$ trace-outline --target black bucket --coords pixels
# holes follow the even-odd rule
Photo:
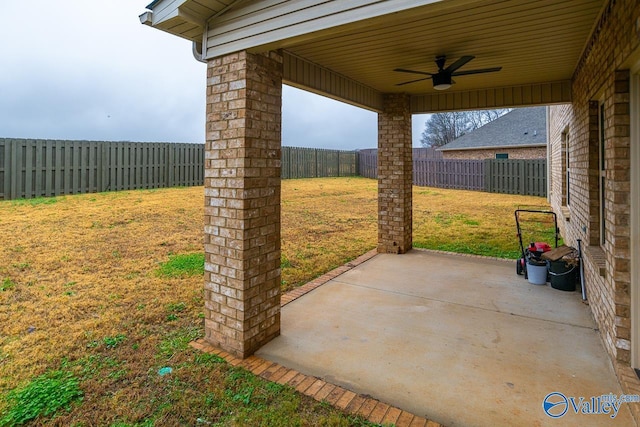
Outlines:
[[[550,283],[552,288],[564,291],[575,291],[579,270],[577,265],[570,264],[562,260],[552,261],[549,264],[549,269]]]

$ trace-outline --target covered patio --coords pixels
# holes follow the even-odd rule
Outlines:
[[[590,398],[610,394],[620,396],[622,392],[587,305],[582,303],[579,292],[565,292],[546,286],[532,285],[514,273],[513,262],[414,249],[402,257],[379,254],[284,306],[281,335],[260,349],[256,356],[381,401],[446,426],[527,425],[599,426],[604,425],[634,425],[627,403],[622,404],[617,414],[577,414],[570,405],[565,415],[556,420],[546,415],[542,408],[544,397],[554,392],[591,402]]]
[[[364,324],[347,334],[350,351],[383,335],[368,329],[370,315],[401,313],[399,327],[387,318],[388,343],[363,350],[368,355],[381,354],[369,364],[351,362],[350,373],[363,366],[368,369],[395,355],[408,367],[407,381],[420,372],[430,372],[419,384],[428,384],[438,377],[450,387],[427,399],[432,406],[414,410],[434,413],[446,423],[470,423],[474,418],[458,421],[446,418],[445,413],[457,412],[470,417],[479,416],[533,419],[542,424],[551,420],[542,410],[543,395],[566,383],[565,392],[586,398],[616,390],[611,360],[628,393],[640,393],[640,384],[630,363],[631,329],[630,293],[637,292],[637,281],[631,284],[628,217],[629,87],[628,67],[638,57],[640,8],[635,0],[433,0],[403,1],[349,0],[331,1],[155,0],[140,17],[141,22],[192,41],[195,58],[207,63],[207,108],[205,170],[205,340],[242,360],[257,352],[276,358],[277,343],[298,340],[302,352],[305,333],[293,335],[296,310],[309,311],[326,289],[351,293],[335,303],[353,302],[340,310],[349,315],[364,300],[363,290],[372,299],[360,315]],[[595,97],[604,99],[620,118],[607,124],[615,137],[601,147],[611,155],[607,162],[621,190],[612,200],[620,205],[621,218],[612,218],[609,225],[619,226],[614,245],[604,245],[610,255],[603,269],[616,284],[603,289],[593,308],[606,341],[609,358],[598,349],[598,334],[587,307],[567,296],[542,297],[543,290],[515,286],[516,276],[499,286],[494,283],[500,265],[483,262],[464,278],[453,279],[463,261],[425,272],[405,264],[423,256],[412,250],[412,161],[411,114],[538,105],[571,104],[581,116],[561,152],[579,154],[568,167],[578,167],[590,154],[576,148],[595,133],[583,114]],[[378,272],[362,282],[331,283],[280,310],[280,171],[282,87],[284,83],[378,112],[378,256],[371,268]],[[307,315],[305,320],[321,323],[334,333],[325,345],[339,343],[340,332],[334,323]],[[570,218],[576,230],[587,230],[591,206]],[[471,411],[466,405],[474,395],[495,397]],[[338,381],[361,381],[345,371],[319,375],[335,375]],[[403,269],[415,275],[403,280],[390,280]],[[363,389],[391,389],[389,377],[383,387],[368,383]],[[343,280],[367,275],[366,269],[352,271]],[[456,412],[437,407],[445,396]],[[573,179],[588,178],[592,172],[572,173]],[[429,347],[412,348],[428,336]],[[464,286],[455,291],[448,286],[457,280]],[[415,393],[401,404],[422,400]],[[598,192],[585,183],[583,193]],[[388,399],[402,399],[401,391]],[[485,273],[482,285],[474,284]]]

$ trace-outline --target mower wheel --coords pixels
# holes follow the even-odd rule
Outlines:
[[[522,275],[523,273],[523,266],[522,259],[518,259],[516,262],[516,274],[518,275]]]

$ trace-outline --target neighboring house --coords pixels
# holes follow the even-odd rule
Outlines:
[[[439,148],[445,159],[546,159],[547,144],[546,107],[533,107],[531,108],[518,108],[481,127],[461,136],[453,141]]]
[[[549,121],[551,204],[560,215],[564,242],[575,247],[579,238],[585,244],[584,275],[590,307],[625,394],[640,394],[640,381],[633,368],[640,369],[640,134],[640,1],[632,0],[535,1],[531,0],[423,0],[409,1],[349,0],[282,1],[260,0],[154,0],[140,17],[143,23],[192,41],[195,58],[207,63],[206,119],[204,237],[205,265],[205,340],[243,359],[280,334],[280,234],[281,224],[280,175],[282,82],[378,112],[378,252],[402,254],[412,249],[412,114],[452,111],[553,105]],[[443,70],[439,72],[433,58],[448,54]],[[629,405],[636,419],[640,419],[640,405]]]

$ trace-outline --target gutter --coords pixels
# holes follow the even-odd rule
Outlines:
[[[200,62],[206,64],[207,60],[203,58],[203,51],[204,51],[202,42],[198,42],[194,41],[192,43],[192,53],[195,59]],[[206,31],[204,34],[204,38],[206,39]]]
[[[152,26],[153,22],[153,12],[151,11],[147,11],[143,13],[139,16],[139,17],[141,24],[149,26]]]
[[[196,60],[203,63],[208,63],[204,58],[203,52],[204,52],[203,46],[203,42],[192,41],[192,54]],[[147,11],[138,16],[139,17],[141,24],[153,27],[153,11]],[[157,0],[147,6],[148,9],[152,8],[156,4],[162,0]],[[205,29],[203,36],[203,40],[206,40],[207,29],[208,25],[206,24]]]

